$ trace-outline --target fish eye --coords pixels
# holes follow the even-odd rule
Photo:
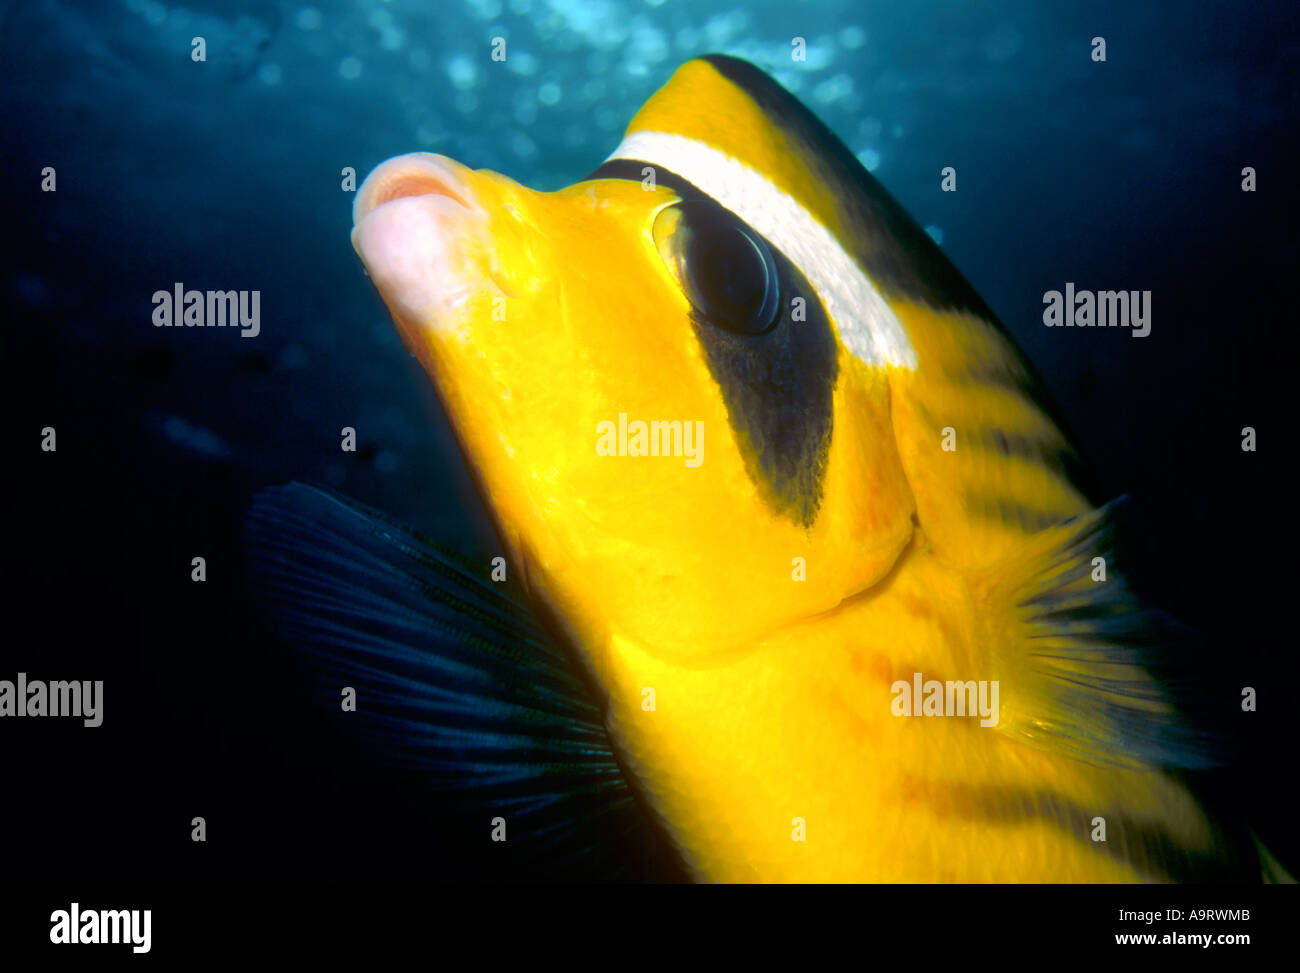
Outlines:
[[[777,319],[780,285],[776,262],[765,240],[722,207],[710,202],[686,201],[664,209],[656,218],[654,235],[662,253],[676,268],[678,279],[698,315],[717,327],[739,334],[762,335],[773,329]]]

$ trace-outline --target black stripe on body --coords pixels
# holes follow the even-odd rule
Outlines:
[[[984,463],[995,462],[997,457],[1024,461],[1036,465],[1052,476],[1078,489],[1078,483],[1087,476],[1072,448],[1065,442],[1057,438],[1011,433],[979,421],[960,424],[937,417],[925,403],[917,402],[914,406],[924,425],[936,431],[952,425],[959,436],[959,450],[979,451],[985,454]],[[951,489],[960,492],[970,515],[1018,527],[1026,533],[1033,533],[1067,522],[1079,512],[1072,507],[1058,509],[1028,506],[1000,493],[997,479],[991,482],[954,476]],[[968,469],[968,476],[974,478],[978,471]]]
[[[1061,524],[1066,516],[1060,511],[1032,507],[1003,498],[981,501],[968,496],[968,508],[971,512],[982,516],[991,517],[1003,524],[1015,524],[1027,533],[1035,533]]]
[[[998,429],[983,430],[974,437],[973,445],[977,448],[989,448],[1004,457],[1023,460],[1037,464],[1067,483],[1076,485],[1087,479],[1088,474],[1071,447],[1057,442],[1046,441],[1038,437],[1006,433]]]

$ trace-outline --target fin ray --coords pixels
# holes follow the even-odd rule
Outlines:
[[[522,606],[473,571],[466,561],[379,513],[324,489],[296,482],[263,490],[255,496],[244,526],[251,598],[262,608],[276,634],[302,652],[311,667],[323,710],[338,712],[341,686],[357,692],[356,735],[391,768],[412,772],[437,791],[478,808],[509,816],[512,842],[536,845],[538,854],[590,855],[598,837],[650,830],[605,732],[601,709],[565,654]]]
[[[1164,766],[1200,769],[1222,764],[1225,738],[1202,720],[1191,720],[1183,707],[1193,698],[1196,636],[1162,613],[1144,607],[1115,569],[1113,516],[1119,500],[1033,536],[1028,559],[1022,555],[987,591],[990,604],[1012,606],[1015,619],[1009,629],[994,636],[998,665],[1021,703],[999,729],[1034,745],[1066,753],[1085,762],[1128,767]],[[1107,567],[1106,581],[1092,581],[1094,557],[1104,557]]]

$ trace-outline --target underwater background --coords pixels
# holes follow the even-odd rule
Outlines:
[[[0,810],[18,864],[57,861],[80,870],[199,875],[328,874],[342,861],[363,872],[459,877],[600,878],[607,863],[520,862],[512,849],[469,850],[462,828],[482,824],[380,766],[313,706],[299,663],[261,627],[244,593],[239,526],[256,489],[297,479],[331,486],[486,564],[499,548],[426,378],[404,348],[349,243],[352,197],[343,178],[407,151],[433,151],[547,190],[582,179],[616,146],[635,109],[694,54],[736,54],[769,71],[815,111],[933,237],[999,316],[1046,382],[1105,498],[1125,495],[1133,572],[1150,599],[1207,635],[1214,678],[1230,710],[1246,685],[1259,690],[1259,712],[1235,720],[1236,763],[1216,786],[1238,799],[1274,851],[1295,870],[1297,841],[1290,829],[1300,671],[1295,660],[1297,205],[1300,8],[1293,2],[875,2],[568,0],[102,3],[27,0],[0,5],[0,154],[5,174],[7,255],[0,269],[11,393],[10,630],[0,651],[0,674],[105,680],[105,725],[94,730],[48,721],[6,721],[0,740],[8,780],[24,783]],[[1080,288],[1152,291],[1152,333],[1043,327],[1043,294],[1071,281]],[[261,333],[152,327],[152,293],[173,287],[261,291]],[[209,841],[190,842],[191,816],[206,816]],[[343,426],[359,431],[356,454],[338,448]],[[940,192],[942,167],[956,167],[958,192]],[[192,557],[207,558],[207,583],[190,581]],[[42,428],[57,429],[57,453],[40,451]],[[489,59],[492,37],[507,39],[507,61]],[[654,860],[643,876],[672,877],[672,863]],[[1257,429],[1258,451],[1240,449],[1244,426]],[[793,37],[807,40],[807,61],[791,61]],[[1106,38],[1106,62],[1090,59],[1094,36]],[[1241,191],[1245,166],[1257,170],[1257,191]],[[206,39],[206,62],[191,60],[193,37]],[[55,168],[57,191],[41,191],[43,168]]]

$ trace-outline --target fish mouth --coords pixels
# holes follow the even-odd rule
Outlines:
[[[428,153],[415,153],[390,159],[373,170],[362,184],[353,205],[352,245],[393,313],[404,338],[414,339],[421,327],[442,333],[452,324],[465,301],[473,294],[478,276],[469,257],[472,225],[486,222],[486,211],[477,203],[471,185],[472,171],[445,157]]]
[[[366,216],[381,206],[397,199],[432,195],[447,197],[467,209],[478,209],[472,202],[473,195],[468,186],[467,169],[449,158],[431,153],[412,153],[390,159],[382,163],[369,174],[358,191],[353,206],[354,229],[359,226]]]

